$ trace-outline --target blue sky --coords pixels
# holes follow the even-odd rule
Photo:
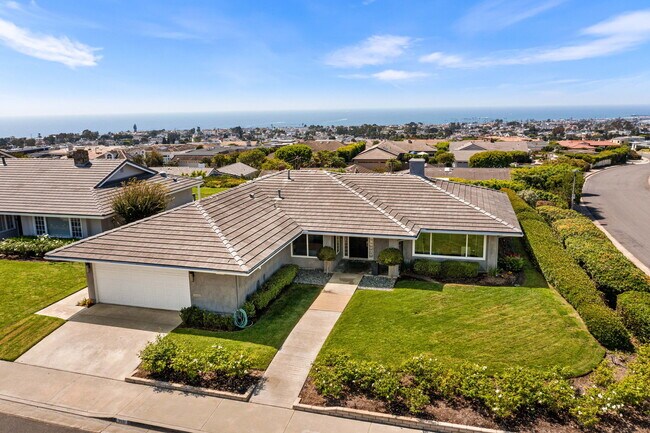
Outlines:
[[[0,0],[0,116],[26,115],[317,109],[588,105],[650,104],[650,3],[646,0],[522,0],[444,1],[440,0],[262,1],[126,1],[116,0],[58,1]]]

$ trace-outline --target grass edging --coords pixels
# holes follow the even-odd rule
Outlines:
[[[252,384],[243,394],[236,393],[186,385],[179,384],[158,380],[136,377],[135,375],[138,370],[137,369],[130,375],[125,378],[125,382],[142,385],[152,386],[152,387],[172,390],[207,396],[216,397],[239,401],[245,402],[249,401],[257,385],[257,383]]]
[[[444,433],[506,433],[506,431],[443,422],[430,420],[426,420],[418,418],[393,415],[335,406],[326,407],[310,405],[300,403],[301,398],[297,398],[292,407],[294,410],[338,417],[401,427]]]

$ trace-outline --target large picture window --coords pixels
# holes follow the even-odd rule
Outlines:
[[[292,256],[311,257],[317,257],[318,252],[323,246],[323,235],[311,235],[303,234],[293,241],[292,246]]]
[[[34,224],[36,235],[46,235],[57,238],[83,238],[83,231],[81,219],[77,218],[70,218],[50,217],[36,216],[34,219]]]
[[[446,233],[426,233],[422,232],[414,243],[414,255],[442,257],[460,257],[480,259],[484,258],[485,242],[485,235],[479,235],[460,234]]]

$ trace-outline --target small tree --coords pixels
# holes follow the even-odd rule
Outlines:
[[[450,152],[443,151],[441,152],[437,152],[435,158],[436,163],[440,164],[444,164],[444,165],[449,167],[455,162],[455,158],[454,154]]]
[[[392,173],[393,172],[398,171],[402,169],[402,162],[396,159],[390,159],[386,161],[386,167],[388,171]]]
[[[336,260],[336,254],[335,250],[331,247],[327,246],[322,246],[319,250],[317,254],[318,259],[325,263],[325,272],[329,273],[331,270],[329,269],[333,261]]]
[[[112,204],[112,208],[121,222],[127,224],[156,214],[165,210],[171,200],[167,193],[167,189],[161,184],[153,183],[132,179],[123,184],[119,192],[113,199]]]
[[[311,161],[312,155],[312,150],[309,146],[302,144],[297,144],[293,145],[290,145],[279,148],[275,153],[276,158],[281,159],[295,168],[299,168],[305,166]]]
[[[151,150],[153,151],[147,153],[144,159],[145,164],[149,167],[159,167],[163,165],[164,164],[164,160],[163,155],[159,152],[155,150]]]
[[[239,154],[236,160],[241,163],[246,164],[254,168],[259,169],[263,163],[266,157],[266,155],[262,150],[258,149],[254,149],[246,151]]]

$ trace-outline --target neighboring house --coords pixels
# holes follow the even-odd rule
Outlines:
[[[484,272],[497,266],[499,238],[523,236],[508,197],[502,192],[469,185],[424,178],[424,159],[412,160],[411,174],[369,174],[335,173],[319,170],[288,170],[256,179],[224,192],[136,222],[56,250],[47,254],[49,260],[85,262],[90,297],[97,302],[176,310],[192,305],[220,312],[231,312],[242,305],[248,295],[257,290],[280,266],[292,263],[304,268],[323,269],[316,255],[322,246],[330,246],[336,250],[336,262],[343,260],[374,261],[383,249],[393,247],[402,250],[406,263],[418,258],[477,262]]]
[[[600,149],[604,149],[610,147],[617,147],[620,145],[609,141],[587,140],[563,140],[558,142],[559,146],[563,148],[572,151],[587,151],[593,153]]]
[[[335,151],[339,148],[346,145],[340,141],[334,140],[315,140],[313,141],[306,141],[304,144],[311,148],[314,153],[321,151]]]
[[[29,236],[44,235],[66,238],[84,238],[114,228],[112,200],[124,181],[134,178],[165,185],[172,199],[169,209],[192,201],[192,188],[202,183],[195,179],[166,176],[127,160],[101,160],[89,161],[85,150],[77,150],[74,159],[48,160],[26,159],[6,159],[0,165],[0,238],[23,235]]]
[[[529,152],[529,142],[519,141],[498,142],[484,141],[461,141],[450,143],[449,150],[455,157],[454,167],[469,167],[469,161],[472,156],[481,152],[498,150],[505,151],[520,151]]]
[[[646,140],[647,139],[643,136],[621,136],[610,139],[612,140],[610,141],[616,145],[620,145],[629,144],[635,142],[642,142]]]
[[[215,169],[210,167],[184,167],[167,166],[163,167],[150,167],[151,169],[156,171],[160,173],[166,173],[170,175],[177,176],[194,177],[198,173],[202,173],[202,176],[205,177],[216,176],[217,174]]]
[[[434,155],[438,149],[420,141],[416,142],[404,141],[390,141],[386,140],[379,143],[364,150],[354,157],[352,161],[356,165],[367,169],[381,171],[386,169],[386,161],[393,159],[401,159],[406,154],[421,154]]]
[[[221,167],[215,169],[215,175],[222,175],[252,179],[258,174],[259,170],[256,169],[246,164],[239,162],[237,162],[232,164]]]

